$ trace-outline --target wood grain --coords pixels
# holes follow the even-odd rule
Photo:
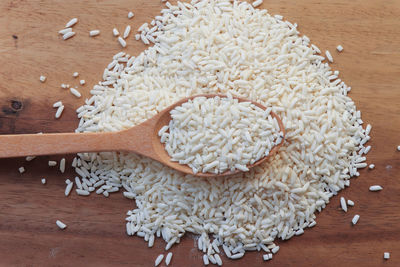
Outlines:
[[[350,95],[362,112],[364,121],[373,125],[371,144],[373,148],[368,155],[368,162],[376,164],[375,171],[362,170],[360,177],[351,181],[351,186],[332,199],[330,204],[317,218],[318,224],[303,235],[280,243],[281,249],[271,262],[263,263],[260,253],[248,253],[241,261],[231,261],[223,257],[224,266],[276,266],[400,266],[400,152],[395,151],[400,142],[400,34],[400,0],[356,0],[352,1],[338,0],[325,1],[313,0],[294,1],[284,0],[267,0],[262,6],[271,12],[280,14],[292,22],[297,22],[301,31],[323,50],[329,49],[334,58],[333,68],[340,70],[340,78],[353,88]],[[73,131],[77,125],[75,109],[83,103],[83,98],[78,100],[59,86],[62,82],[79,86],[79,81],[71,77],[76,70],[87,83],[80,89],[84,97],[88,97],[90,88],[101,79],[103,69],[120,48],[112,33],[112,28],[117,27],[121,32],[128,23],[135,29],[158,14],[162,6],[160,0],[72,0],[68,1],[32,0],[2,0],[0,4],[0,134]],[[63,197],[65,179],[74,177],[72,171],[61,175],[56,168],[48,169],[47,160],[59,157],[42,157],[27,163],[22,159],[0,159],[0,266],[152,266],[157,255],[164,252],[164,243],[157,239],[154,249],[149,249],[141,238],[126,236],[124,219],[126,211],[134,207],[134,203],[115,193],[107,199],[96,195],[85,198],[73,194],[67,198]],[[201,266],[201,255],[193,245],[193,239],[189,236],[172,249],[174,253],[172,266]],[[75,29],[78,35],[67,41],[62,41],[57,33],[71,17],[80,17]],[[60,120],[55,120],[51,104],[61,99],[67,108]],[[125,50],[135,56],[146,47],[131,38]],[[357,204],[346,213],[339,209],[339,196],[351,199]],[[382,192],[370,193],[367,187],[377,183],[385,187]],[[54,225],[58,218],[69,225],[63,232]],[[90,38],[88,32],[93,29],[101,29],[100,37]],[[362,217],[356,226],[351,226],[350,221],[355,213]],[[391,260],[383,261],[383,251],[391,251]],[[128,21],[127,14],[130,9],[136,13],[134,19]],[[22,164],[28,170],[21,176],[17,170]],[[38,80],[42,74],[49,78],[43,85]],[[334,49],[340,43],[345,50],[339,54]],[[46,177],[48,182],[44,187],[40,182],[41,177]]]

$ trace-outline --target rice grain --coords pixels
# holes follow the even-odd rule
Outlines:
[[[119,37],[118,36],[118,41],[123,48],[127,47],[126,46],[126,42],[123,38]]]
[[[333,58],[331,54],[327,49],[325,53],[325,54],[329,62],[333,63]]]
[[[346,201],[344,197],[341,197],[340,200],[341,207],[344,212],[347,212],[347,206]]]
[[[156,258],[154,266],[156,267],[157,266],[161,263],[164,257],[164,256],[165,255],[161,254]]]
[[[51,167],[58,165],[57,164],[57,162],[55,161],[48,161],[48,166]]]
[[[68,32],[64,34],[62,38],[64,39],[62,40],[66,40],[72,37],[77,33],[74,32]]]
[[[360,217],[357,213],[353,218],[352,220],[352,224],[354,225],[357,224],[358,221]]]
[[[60,168],[61,173],[64,173],[65,172],[66,160],[67,159],[63,158],[60,160],[59,170]]]
[[[70,90],[71,93],[78,98],[80,98],[81,97],[81,93],[76,89],[71,87]]]
[[[78,19],[77,18],[73,18],[68,22],[67,23],[65,26],[65,28],[68,28],[74,26],[78,21]]]
[[[126,39],[129,35],[131,30],[131,26],[130,25],[126,26],[126,27],[123,34],[123,39]]]
[[[113,28],[113,34],[114,36],[118,36],[119,35],[119,31],[115,28]]]
[[[61,230],[63,230],[68,226],[59,220],[58,221],[57,219],[56,224]]]
[[[166,257],[165,262],[166,265],[168,266],[170,263],[172,259],[173,253],[171,252],[169,252]]]
[[[372,186],[371,187],[370,185],[369,190],[373,192],[382,190],[383,188],[379,185],[374,185]]]
[[[64,109],[64,105],[60,105],[62,106],[59,106],[55,114],[55,118],[57,119],[61,117],[62,114]]]
[[[73,187],[74,182],[73,184],[73,182],[69,182],[68,184],[67,182],[67,185],[65,189],[65,196],[69,196],[70,193]]]
[[[96,36],[100,34],[100,30],[92,30],[89,32],[89,36],[93,37]]]

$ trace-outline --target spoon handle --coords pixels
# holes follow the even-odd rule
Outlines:
[[[31,134],[9,135],[0,135],[0,158],[4,158],[28,156],[52,155],[59,154],[64,154],[82,152],[89,152],[112,151],[118,150],[123,147],[122,138],[120,138],[120,132],[113,133],[66,133],[44,134]]]

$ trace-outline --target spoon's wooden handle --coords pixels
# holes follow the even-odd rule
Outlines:
[[[115,133],[67,133],[45,134],[32,134],[10,135],[0,135],[0,158],[28,156],[52,155],[57,154],[64,154],[82,152],[89,152],[112,151],[119,150],[124,147],[123,140],[120,136],[120,131]]]

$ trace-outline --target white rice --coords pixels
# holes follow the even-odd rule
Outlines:
[[[56,166],[57,164],[57,162],[55,161],[48,161],[48,166],[53,167],[51,166]]]
[[[61,29],[58,33],[62,35],[63,35],[67,33],[72,32],[72,28],[66,28],[62,30]]]
[[[339,44],[336,48],[338,52],[342,52],[343,51],[343,47],[340,45]]]
[[[64,34],[62,38],[64,39],[62,40],[66,40],[72,37],[77,33],[74,32],[68,32]]]
[[[172,252],[169,252],[166,257],[165,262],[166,265],[168,266],[170,264],[173,254]]]
[[[333,58],[331,54],[327,49],[325,53],[325,54],[329,62],[333,63]]]
[[[65,196],[69,196],[70,193],[73,187],[74,182],[73,184],[73,182],[69,182],[68,184],[67,182],[67,185],[65,189]]]
[[[279,251],[280,247],[278,246],[277,246],[273,248],[272,247],[271,251],[274,255],[275,254]]]
[[[236,253],[238,254],[234,254],[230,256],[230,259],[239,259],[243,257],[244,255],[244,253]]]
[[[44,83],[46,81],[46,77],[42,75],[39,77],[40,82]]]
[[[79,195],[83,196],[87,196],[90,195],[90,192],[86,190],[80,189],[76,189],[76,193]]]
[[[257,0],[252,3],[253,7],[257,7],[261,5],[263,2],[263,0]]]
[[[153,247],[154,243],[155,237],[154,235],[151,235],[148,242],[148,247]]]
[[[76,89],[71,87],[70,90],[71,93],[78,98],[80,98],[81,97],[81,93]]]
[[[25,171],[25,169],[22,165],[21,168],[20,166],[18,170],[20,174],[24,173]]]
[[[24,159],[29,162],[30,161],[31,161],[37,157],[35,156],[28,156]]]
[[[118,36],[118,41],[123,48],[126,47],[126,42],[123,38],[119,37]]]
[[[352,200],[348,199],[347,201],[347,205],[350,206],[354,206],[354,202]]]
[[[264,254],[263,256],[263,260],[266,261],[267,261],[271,258],[269,258],[269,254]]]
[[[217,262],[214,256],[210,254],[208,256],[209,261],[213,264],[216,265],[217,263]]]
[[[380,185],[372,185],[374,186],[370,186],[369,189],[369,190],[374,192],[375,191],[379,191],[383,189]]]
[[[373,168],[374,170],[375,166],[374,164],[370,164],[368,168],[372,170]]]
[[[59,220],[58,221],[57,219],[56,224],[59,228],[63,230],[64,229],[68,226]]]
[[[65,26],[65,28],[68,28],[74,26],[78,21],[78,19],[77,18],[73,18],[68,22],[67,23]]]
[[[158,266],[162,261],[164,257],[164,256],[165,255],[161,254],[156,258],[154,266]]]
[[[135,199],[137,208],[128,211],[126,224],[133,229],[130,234],[145,237],[147,233],[156,233],[168,243],[179,242],[186,231],[202,236],[202,250],[206,259],[215,261],[212,243],[217,238],[219,248],[223,244],[231,248],[232,254],[245,253],[244,245],[263,244],[269,249],[274,249],[273,242],[276,238],[287,240],[304,228],[316,226],[316,213],[326,206],[330,198],[349,185],[351,177],[358,175],[356,163],[362,157],[359,153],[370,138],[362,126],[361,114],[357,112],[355,104],[347,94],[352,89],[339,79],[327,79],[334,73],[323,59],[297,31],[297,25],[271,17],[266,10],[254,9],[251,4],[216,0],[191,3],[182,3],[165,9],[155,20],[155,30],[150,34],[149,24],[141,27],[140,34],[142,40],[150,41],[146,36],[152,36],[155,44],[136,57],[125,56],[126,62],[115,60],[114,67],[104,71],[103,82],[94,86],[91,92],[92,96],[77,112],[80,119],[76,132],[107,132],[127,129],[152,117],[164,108],[185,97],[205,93],[231,94],[253,100],[273,109],[283,121],[287,133],[284,144],[278,153],[266,162],[248,172],[229,177],[214,179],[205,179],[182,174],[150,159],[129,153],[82,153],[78,155],[81,162],[76,170],[87,176],[81,169],[105,182],[97,188],[105,196],[109,195],[107,187],[128,191],[127,197]]]
[[[60,168],[61,173],[64,173],[65,172],[66,160],[67,159],[63,158],[60,160],[59,170]]]
[[[46,180],[47,179],[43,178],[42,177],[41,182],[43,185],[46,184]]]
[[[73,75],[74,78],[76,78],[80,75],[79,74],[78,72],[74,72]]]
[[[58,108],[63,105],[62,102],[63,101],[58,101],[53,104],[53,108]]]
[[[391,259],[390,258],[390,253],[388,252],[384,252],[384,255],[383,256],[385,260]]]
[[[218,266],[222,266],[222,260],[218,254],[214,254],[214,257],[216,262]]]
[[[62,105],[58,107],[56,113],[55,112],[55,117],[56,119],[60,118],[62,114],[65,107],[63,106],[65,105]]]
[[[343,211],[347,212],[347,205],[346,201],[344,197],[341,197],[340,200],[341,207]]]
[[[353,218],[352,220],[352,224],[354,225],[357,224],[358,221],[360,217],[357,213]]]
[[[128,14],[128,19],[130,19],[134,17],[134,14],[131,10]]]
[[[296,231],[295,234],[296,236],[301,235],[305,232],[304,231],[303,229],[300,229]]]
[[[83,85],[87,82],[86,81],[82,79],[81,81],[80,79],[80,84]]]
[[[131,30],[131,26],[130,25],[126,26],[126,27],[123,34],[123,39],[126,39],[129,35]]]
[[[313,50],[314,51],[318,54],[322,54],[321,53],[320,49],[316,46],[317,45],[311,44],[311,47]]]
[[[115,28],[113,28],[113,34],[114,36],[118,36],[119,35],[119,31]]]
[[[100,30],[92,30],[89,32],[89,36],[93,37],[96,36],[100,34]]]

